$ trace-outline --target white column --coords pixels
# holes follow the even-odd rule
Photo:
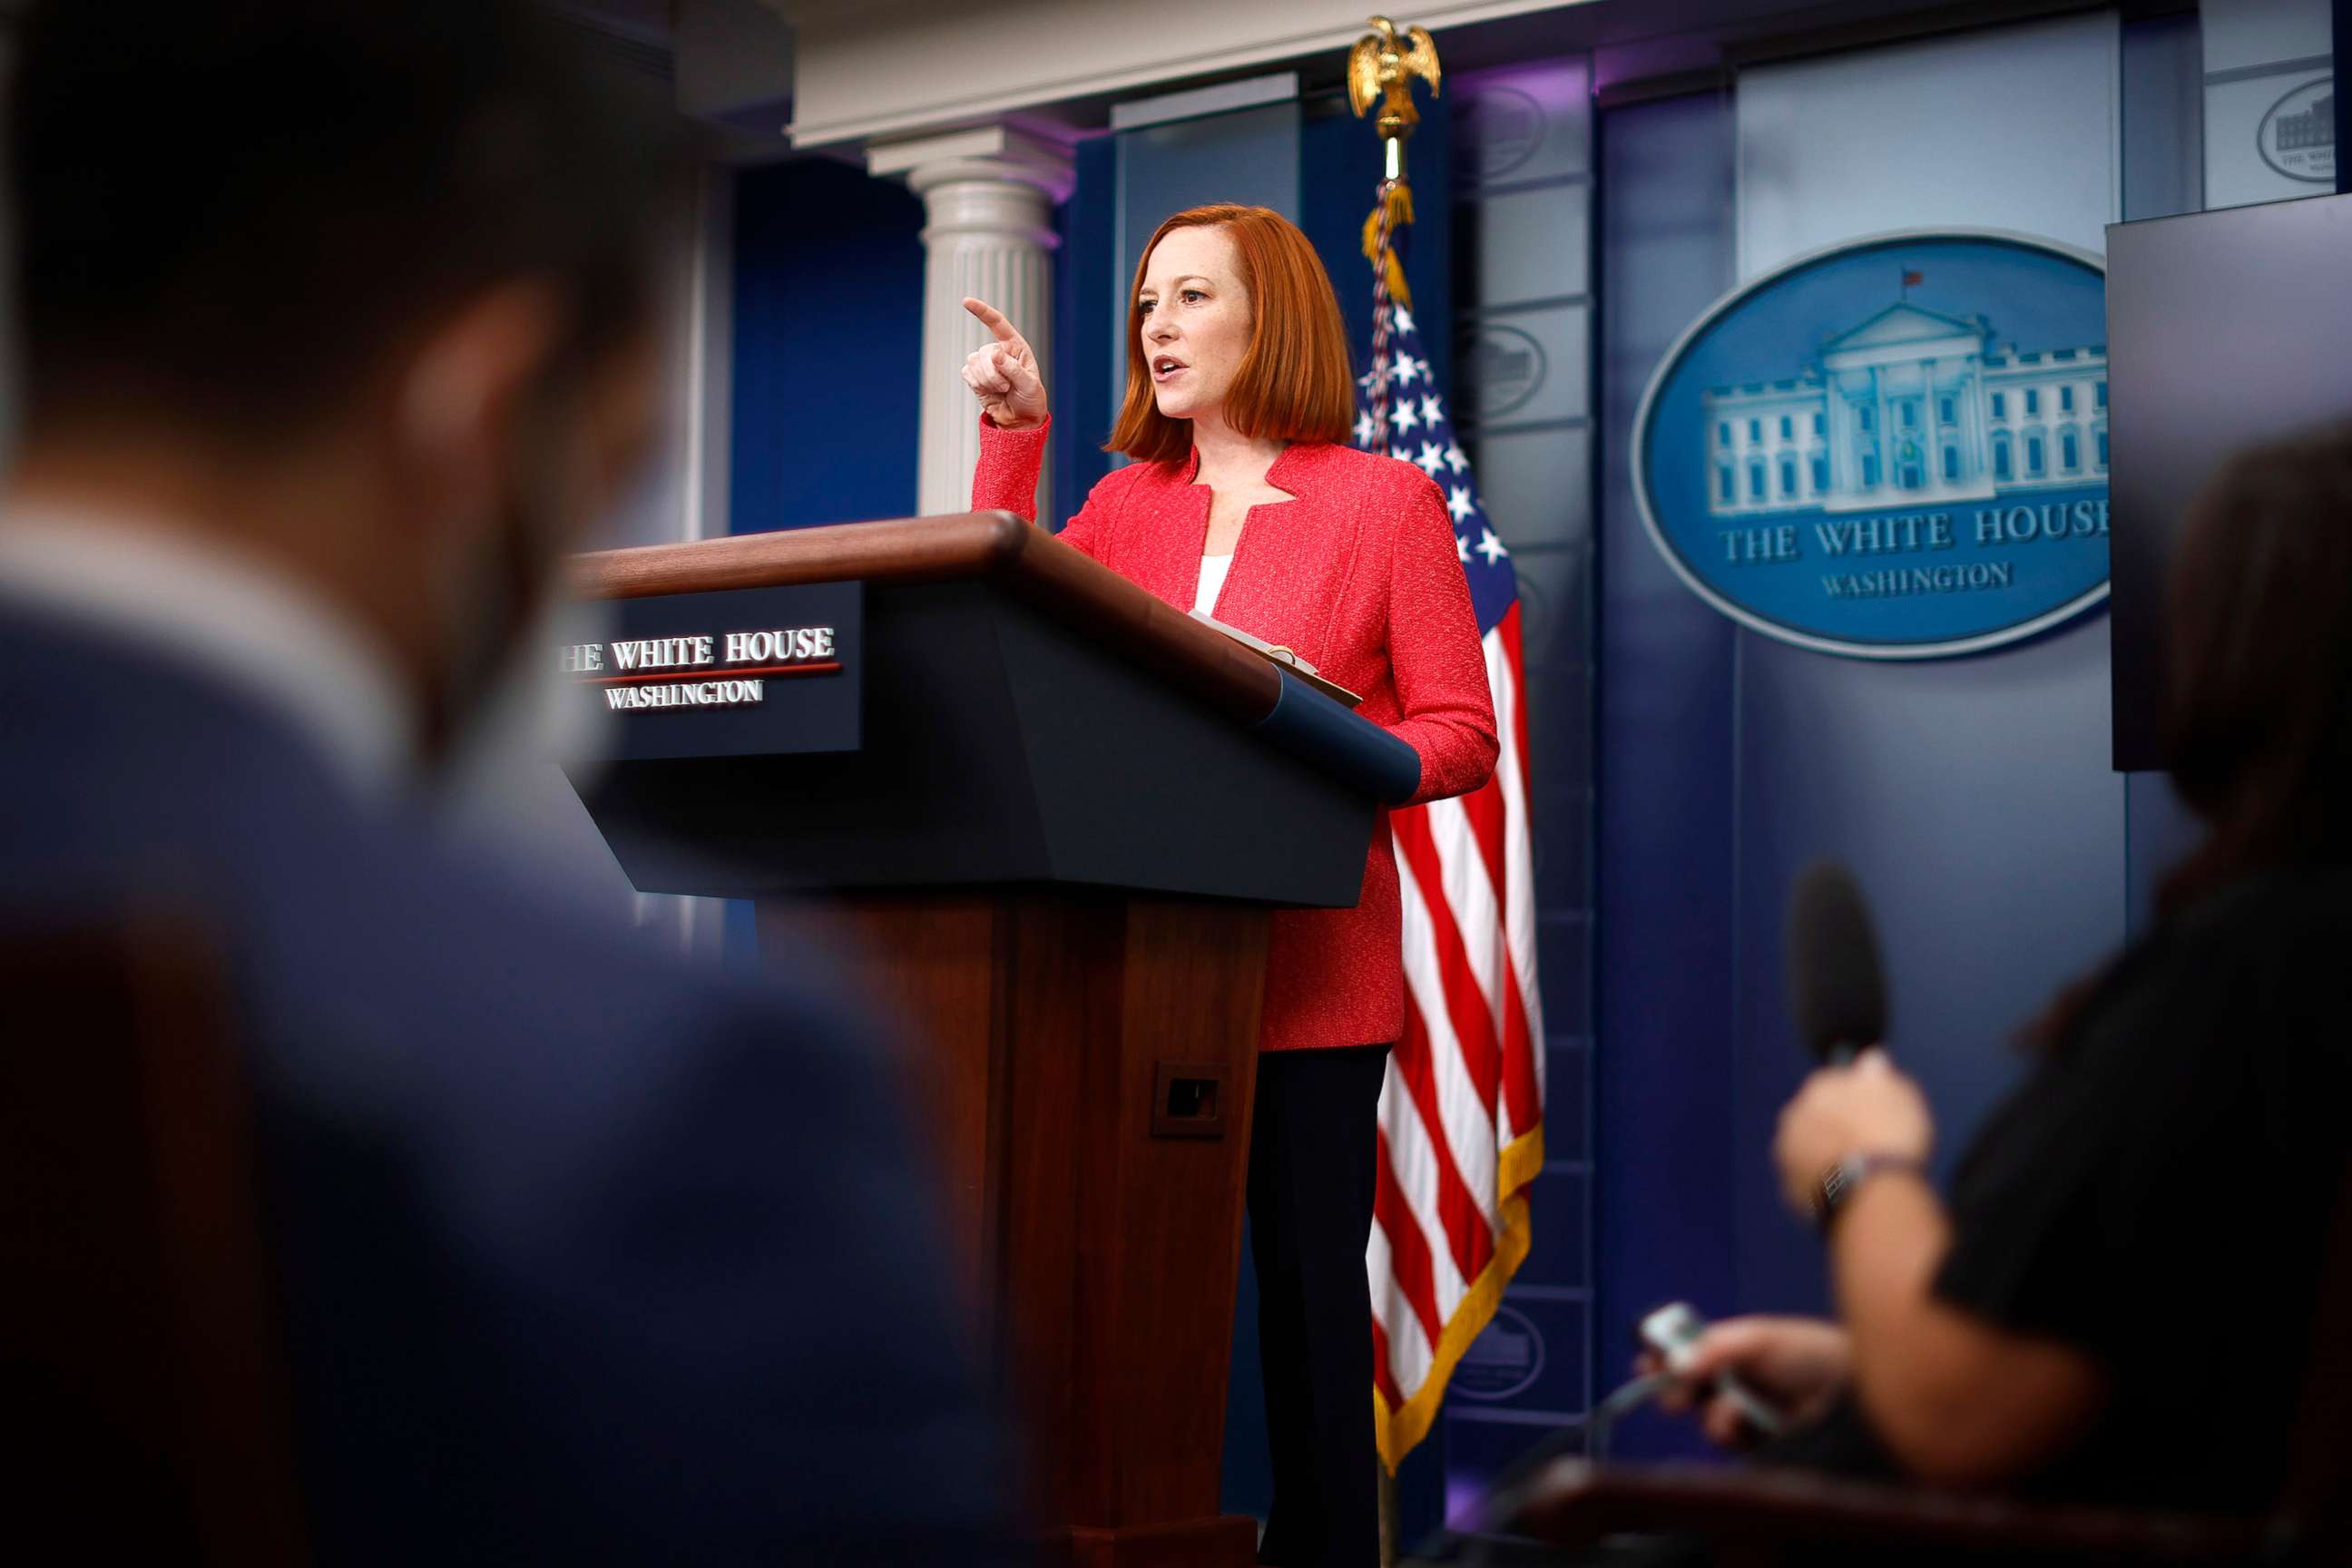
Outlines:
[[[963,357],[990,340],[987,331],[960,306],[964,296],[979,297],[1001,310],[1029,342],[1051,388],[1053,338],[1052,253],[1058,242],[1053,228],[1053,205],[1070,192],[1073,165],[1066,150],[1049,142],[1007,126],[992,126],[871,148],[868,167],[877,175],[903,174],[926,204],[927,225],[918,510],[925,515],[966,511],[979,441],[977,404],[959,374]],[[1039,480],[1038,516],[1051,519],[1050,461]]]

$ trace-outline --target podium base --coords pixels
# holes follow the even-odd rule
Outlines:
[[[1255,1562],[1257,1521],[1246,1516],[1223,1516],[1206,1520],[1108,1530],[1075,1527],[1046,1540],[1040,1560],[1050,1568],[1250,1568]]]
[[[1254,1521],[1216,1512],[1269,911],[1249,904],[1097,889],[1046,887],[843,894],[803,907],[761,906],[762,943],[794,943],[796,920],[825,927],[839,967],[921,1046],[903,1058],[908,1094],[942,1179],[950,1266],[973,1311],[968,1350],[1028,1427],[1029,1516],[1058,1561],[1077,1568],[1244,1568],[1255,1559]]]

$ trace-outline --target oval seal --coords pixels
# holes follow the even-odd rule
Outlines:
[[[1479,419],[1494,421],[1526,405],[1544,385],[1548,373],[1548,358],[1539,341],[1521,329],[1491,321],[1480,327],[1469,346],[1468,386],[1473,390]]]
[[[2257,132],[2257,150],[2266,164],[2285,177],[2307,183],[2333,184],[2337,171],[2333,75],[2316,79],[2293,89],[2265,113]]]
[[[1525,90],[1499,84],[1485,86],[1457,114],[1457,171],[1469,183],[1491,183],[1530,161],[1540,147],[1548,126],[1543,104]]]
[[[1635,503],[1653,542],[1690,588],[1745,626],[1795,646],[1856,658],[1915,658],[1973,653],[2033,635],[2103,602],[2108,590],[2107,396],[2103,260],[2056,241],[1994,231],[1933,230],[1874,236],[1815,251],[1748,282],[1713,304],[1667,352],[1645,392],[1633,432]]]
[[[1510,1398],[1533,1385],[1543,1371],[1547,1352],[1541,1332],[1527,1315],[1507,1305],[1499,1305],[1493,1319],[1474,1341],[1458,1363],[1448,1386],[1449,1391],[1469,1398],[1492,1401]]]

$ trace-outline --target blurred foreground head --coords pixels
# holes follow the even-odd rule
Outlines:
[[[2301,862],[2352,859],[2352,422],[2242,452],[2224,466],[2190,506],[2168,583],[2168,743],[2179,793],[2212,826],[2211,840],[2176,877],[2167,901],[2195,897],[2238,875]]]
[[[657,426],[654,286],[678,182],[669,125],[605,91],[564,31],[518,0],[44,0],[24,20],[9,113],[13,183],[22,243],[18,279],[26,423],[13,491],[19,503],[61,502],[184,530],[299,580],[373,638],[410,686],[429,735],[445,743],[548,589],[556,558],[629,483]]]

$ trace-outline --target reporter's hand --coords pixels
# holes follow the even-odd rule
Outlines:
[[[1729,1319],[1710,1325],[1693,1344],[1684,1366],[1660,1396],[1661,1407],[1678,1414],[1698,1405],[1703,1432],[1717,1445],[1729,1449],[1747,1446],[1755,1436],[1736,1404],[1708,1387],[1718,1375],[1728,1373],[1766,1403],[1785,1413],[1793,1426],[1817,1420],[1850,1380],[1852,1362],[1850,1338],[1843,1327],[1819,1319],[1759,1315]],[[1639,1363],[1646,1373],[1665,1370],[1654,1352],[1645,1352]]]
[[[1892,1155],[1925,1163],[1934,1145],[1932,1117],[1915,1082],[1895,1069],[1882,1048],[1872,1047],[1848,1066],[1822,1068],[1811,1074],[1780,1115],[1773,1154],[1786,1199],[1797,1213],[1810,1216],[1822,1177],[1830,1166],[1849,1154],[1860,1152]]]
[[[1032,429],[1043,425],[1047,417],[1047,402],[1037,362],[1028,343],[1002,313],[980,300],[965,297],[961,306],[991,330],[996,340],[970,354],[961,369],[963,379],[981,402],[983,411],[999,428],[1014,431]]]

